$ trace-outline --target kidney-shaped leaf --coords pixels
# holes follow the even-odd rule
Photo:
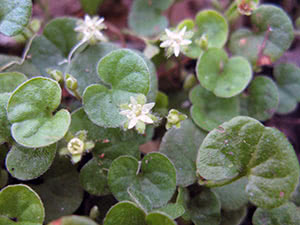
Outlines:
[[[230,49],[234,55],[240,55],[246,57],[250,61],[253,66],[269,65],[280,57],[290,46],[292,42],[294,37],[293,26],[291,21],[287,14],[280,8],[272,5],[261,5],[258,9],[254,11],[251,17],[251,21],[255,31],[253,32],[247,29],[241,29],[233,33],[230,42]]]
[[[204,10],[199,12],[196,16],[195,21],[195,33],[193,37],[192,36],[193,42],[191,45],[187,46],[187,48],[184,52],[186,55],[192,58],[197,58],[204,52],[196,42],[199,41],[204,36],[207,40],[207,48],[211,48],[214,47],[218,48],[222,48],[226,42],[228,37],[228,31],[229,31],[227,22],[225,18],[218,12],[214,10]],[[187,26],[188,31],[192,27],[187,25],[191,24],[189,20],[184,23],[180,24],[180,27]]]
[[[279,101],[279,96],[277,86],[273,80],[265,76],[257,76],[251,83],[248,89],[248,96],[241,96],[241,100],[242,110],[242,115],[246,115],[254,118],[258,120],[264,121],[271,118],[276,111]]]
[[[246,187],[246,192],[250,201],[259,206],[265,208],[273,208],[279,206],[287,201],[297,185],[299,176],[299,164],[293,148],[284,135],[276,129],[265,127],[256,120],[249,117],[240,116],[222,124],[219,128],[212,130],[205,138],[199,150],[197,158],[197,172],[200,177],[200,182],[209,185],[222,185],[240,178],[244,176],[248,176],[248,183]]]
[[[25,82],[16,89],[12,94],[9,100],[7,108],[8,118],[12,125],[11,129],[13,138],[21,145],[31,148],[38,148],[50,145],[62,139],[68,130],[71,118],[69,112],[63,109],[59,111],[54,115],[52,115],[53,111],[59,106],[61,99],[61,89],[58,83],[48,78],[36,77],[38,78],[33,78]]]
[[[173,163],[176,169],[177,181],[177,185],[184,187],[193,184],[196,180],[196,161],[197,151],[199,146],[202,142],[207,133],[197,128],[194,123],[190,120],[184,120],[180,128],[172,128],[166,132],[161,143],[159,151],[167,156]]]
[[[196,225],[219,225],[221,220],[221,205],[219,200],[214,192],[210,190],[205,188],[197,195],[191,199],[185,199],[185,205],[187,214],[190,218],[195,224]]]
[[[287,63],[282,63],[276,66],[275,67],[274,74],[278,88],[279,94],[279,105],[277,111],[277,113],[284,114],[289,113],[295,110],[299,101],[300,101],[300,97],[298,93],[300,92],[300,68],[295,65]]]
[[[25,27],[28,23],[31,15],[32,7],[32,1],[30,0],[0,0],[0,33],[2,33],[5,35],[10,36],[14,36],[21,32]]]
[[[126,201],[123,201],[113,206],[108,212],[104,220],[104,225],[163,225],[176,225],[176,223],[166,214],[162,212],[151,212],[147,216],[145,212],[136,205],[134,203]]]
[[[237,56],[229,58],[226,53],[223,49],[211,48],[206,51],[198,60],[196,70],[198,79],[203,87],[213,92],[216,96],[221,97],[227,98],[232,97],[242,92],[246,88],[252,77],[252,71],[251,66],[247,60],[241,56]]]
[[[132,200],[127,191],[129,187],[130,187],[140,192],[149,199],[152,205],[152,208],[160,207],[166,204],[171,198],[176,188],[176,171],[173,165],[167,157],[160,153],[150,153],[143,158],[140,167],[138,161],[134,158],[130,156],[122,156],[114,160],[109,170],[108,177],[108,182],[110,189],[115,197],[120,201],[125,200]]]
[[[168,21],[166,17],[162,15],[162,10],[168,8],[168,7],[172,1],[168,0],[169,1],[165,1],[155,0],[153,1],[135,0],[132,5],[128,19],[129,27],[133,30],[140,35],[144,35],[148,36],[152,35],[157,34],[167,27]]]
[[[10,174],[14,177],[20,180],[29,180],[34,179],[40,176],[48,170],[52,163],[54,159],[56,151],[56,144],[52,144],[52,145],[42,148],[31,149],[20,146],[14,145],[11,149],[6,158],[6,167]]]
[[[5,141],[9,141],[10,137],[10,126],[9,122],[7,118],[7,109],[6,111],[8,101],[10,96],[10,92],[12,92],[16,87],[27,79],[25,75],[20,73],[14,72],[8,72],[4,73],[0,73],[0,125],[1,123],[0,130],[0,144],[4,143]]]
[[[221,98],[217,97],[211,92],[205,89],[200,85],[198,85],[192,89],[189,94],[189,98],[193,105],[190,109],[192,119],[198,126],[207,131],[217,128],[220,124],[233,118],[234,117],[239,115],[240,108],[239,105],[239,100],[237,97],[227,98]]]
[[[34,225],[42,225],[44,220],[45,214],[43,204],[41,200],[37,194],[30,188],[28,186],[19,184],[20,185],[11,185],[6,187],[1,190],[0,195],[0,225],[7,225],[18,224],[23,225],[27,224]]]
[[[269,210],[258,208],[255,212],[253,216],[253,224],[256,225],[300,225],[300,208],[297,208],[293,203],[289,202],[279,207]]]
[[[100,78],[110,86],[110,88],[103,85],[98,85],[98,84],[89,86],[85,91],[83,97],[84,109],[91,121],[100,126],[107,127],[120,127],[125,121],[127,117],[120,115],[120,104],[128,103],[131,96],[136,96],[139,92],[147,96],[150,86],[150,75],[149,70],[144,60],[137,54],[130,50],[121,49],[123,50],[116,50],[110,53],[101,59],[98,65],[98,71]]]

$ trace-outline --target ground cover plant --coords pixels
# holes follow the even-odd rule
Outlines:
[[[0,0],[0,225],[193,225],[300,225],[299,109],[300,93],[300,30],[300,5],[297,1],[221,0],[69,0],[65,1],[35,0]]]

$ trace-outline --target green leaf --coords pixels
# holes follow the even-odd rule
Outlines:
[[[0,73],[0,125],[1,123],[0,130],[0,144],[4,143],[6,141],[10,141],[10,125],[8,120],[7,119],[7,110],[6,110],[9,97],[10,97],[10,92],[12,92],[16,87],[27,79],[25,75],[20,73],[14,72],[7,72],[5,73]]]
[[[228,211],[235,211],[241,208],[247,204],[248,202],[248,198],[246,194],[246,186],[248,182],[247,178],[243,178],[231,183],[224,186],[212,188],[211,190],[215,192],[220,200],[222,209]]]
[[[74,135],[79,131],[83,130],[87,131],[87,138],[88,140],[97,141],[103,140],[111,137],[113,134],[114,129],[106,129],[98,126],[91,122],[86,114],[83,109],[84,108],[80,108],[71,113],[71,123],[69,131],[70,132]]]
[[[101,140],[106,140],[110,143],[96,143],[95,147],[92,151],[94,158],[87,163],[80,171],[80,181],[83,188],[91,194],[99,196],[110,194],[107,182],[107,172],[113,160],[123,155],[130,155],[138,159],[140,159],[139,145],[144,143],[148,140],[146,137],[139,135],[133,131],[129,131],[125,132],[119,129],[113,128],[106,129],[100,128],[103,130],[98,133],[103,135],[100,136]],[[151,132],[149,131],[151,137]]]
[[[8,174],[6,170],[4,169],[0,169],[0,188],[1,188],[7,185],[8,181]]]
[[[100,59],[101,59],[105,56],[112,51],[117,49],[117,46],[110,43],[99,43],[93,46],[89,46],[73,58],[69,66],[67,67],[66,72],[70,74],[77,79],[78,85],[77,89],[80,95],[82,95],[86,87],[93,84],[97,83],[101,83],[101,79],[99,77],[97,73],[97,65]]]
[[[147,225],[163,225],[161,224],[168,225],[177,225],[177,223],[176,222],[172,220],[173,219],[166,214],[161,212],[152,212],[147,215],[146,220]]]
[[[68,158],[57,158],[54,162],[50,170],[45,173],[42,177],[43,183],[36,185],[31,185],[35,191],[39,194],[45,206],[46,214],[45,222],[48,222],[59,218],[59,217],[73,213],[80,205],[83,199],[83,191],[80,185],[77,171]]]
[[[245,110],[242,114],[252,117],[258,120],[264,121],[271,118],[276,111],[279,103],[279,96],[277,86],[273,80],[265,76],[257,76],[251,83],[250,87],[249,85],[247,96],[241,96],[241,100]]]
[[[169,216],[164,213],[160,212],[152,212],[147,215],[146,214],[143,210],[136,206],[133,202],[123,201],[113,206],[109,211],[106,216],[104,220],[104,225],[163,225],[176,225],[176,224]]]
[[[76,38],[77,34],[74,30],[76,23],[77,19],[71,18],[57,18],[49,22],[45,27],[41,36],[39,36],[33,40],[33,41],[28,54],[32,57],[26,61],[33,64],[37,68],[43,76],[47,76],[47,69],[53,69],[64,70],[66,66],[66,63],[62,63],[67,57],[73,46],[78,42]]]
[[[157,211],[162,212],[166,214],[171,217],[171,218],[175,220],[176,219],[180,217],[185,213],[185,209],[184,208],[181,204],[177,203],[168,203],[167,205],[161,208],[157,209]]]
[[[48,170],[52,163],[54,159],[56,152],[56,144],[53,144],[44,148],[30,149],[15,145],[11,149],[6,158],[6,167],[10,174],[14,177],[20,180],[29,180],[34,179],[40,176]]]
[[[151,36],[159,33],[168,26],[168,21],[166,17],[162,15],[162,10],[166,9],[166,6],[168,6],[168,2],[172,2],[170,0],[166,1],[156,1],[158,0],[150,1],[154,3],[155,4],[149,4],[150,2],[142,0],[135,0],[132,5],[131,9],[130,10],[129,17],[128,21],[130,29],[131,29],[137,33],[137,34],[145,36]]]
[[[188,215],[191,219],[195,225],[219,225],[221,220],[221,206],[220,202],[215,194],[215,193],[208,189],[203,189],[200,194],[197,195],[191,199],[186,202],[186,211]]]
[[[99,7],[103,2],[103,0],[80,0],[80,3],[85,13],[90,14],[88,15],[93,15],[97,14]]]
[[[24,82],[27,78],[24,74],[17,72],[6,72],[4,73],[0,73],[0,94],[3,93],[8,93],[14,91],[18,85]]]
[[[161,207],[169,201],[174,193],[176,186],[176,171],[173,165],[166,156],[159,153],[150,153],[143,158],[143,159],[140,163],[134,158],[130,156],[121,156],[113,161],[110,167],[108,175],[108,182],[110,189],[113,194],[119,201],[131,199],[127,191],[128,188],[131,187],[138,191],[142,192],[150,201],[153,207],[154,208]]]
[[[247,214],[247,207],[243,207],[239,209],[234,211],[222,211],[221,218],[221,224],[219,225],[238,225],[242,224],[242,222],[245,218]]]
[[[246,57],[251,63],[255,67],[263,65],[269,65],[277,60],[290,46],[294,38],[293,25],[289,17],[281,8],[271,5],[262,5],[256,10],[255,10],[251,16],[251,20],[253,28],[253,32],[247,29],[242,29],[238,30],[232,34],[230,42],[229,47],[232,53],[236,55],[240,55]]]
[[[119,127],[126,121],[126,117],[121,115],[119,107],[122,104],[128,103],[131,96],[135,97],[139,92],[147,96],[150,86],[150,75],[148,67],[143,59],[131,50],[121,49],[123,50],[116,50],[110,53],[101,59],[98,64],[98,71],[100,78],[112,88],[108,88],[103,85],[92,85],[85,89],[83,99],[84,109],[91,120],[93,122],[99,126],[108,127]]]
[[[196,16],[195,21],[195,25],[194,29],[196,30],[194,35],[192,39],[193,39],[193,43],[187,47],[184,53],[188,56],[192,58],[198,58],[204,52],[196,42],[199,41],[203,34],[207,38],[207,48],[222,48],[226,42],[228,37],[228,30],[229,32],[228,24],[224,17],[218,12],[214,10],[204,10],[199,12]],[[187,21],[179,26],[183,27],[184,24],[189,29],[191,29],[191,23]]]
[[[12,125],[11,130],[13,138],[21,145],[31,148],[38,148],[50,145],[62,139],[68,130],[70,123],[70,115],[68,111],[62,109],[52,116],[53,111],[59,106],[61,99],[61,89],[57,82],[47,78],[37,77],[25,82],[16,89],[12,94],[8,102],[7,111],[8,118]]]
[[[62,217],[59,219],[48,224],[49,225],[98,225],[93,220],[87,217],[74,215],[70,215],[72,216],[66,216]]]
[[[0,130],[0,144],[2,144],[5,142],[10,141],[10,124],[8,120],[7,119],[7,112],[6,110],[8,101],[10,97],[10,94],[8,93],[0,93]]]
[[[198,60],[196,70],[198,79],[203,87],[213,92],[216,96],[226,98],[232,97],[237,95],[243,91],[246,88],[252,77],[252,71],[251,67],[249,63],[245,58],[239,56],[231,57],[229,60],[226,53],[223,49],[211,48],[206,51]]]
[[[217,127],[222,123],[229,120],[234,117],[239,115],[240,108],[239,105],[239,100],[237,97],[227,98],[221,98],[217,97],[212,93],[203,88],[201,85],[198,85],[192,89],[189,94],[189,98],[193,105],[190,109],[192,119],[198,126],[207,131],[209,131]]]
[[[253,224],[256,225],[300,225],[300,209],[296,207],[293,203],[289,202],[279,207],[269,210],[258,208],[255,212],[253,216]]]
[[[39,71],[34,65],[27,61],[26,61],[21,65],[14,65],[3,71],[8,72],[18,72],[26,74],[27,77],[32,77],[37,75],[40,73]],[[17,61],[20,62],[21,60],[21,58],[15,56],[1,55],[0,53],[0,68],[1,68],[9,63],[13,61]]]
[[[197,33],[194,35],[199,37],[204,34],[207,35],[208,43],[208,47],[211,48],[211,47],[222,48],[226,42],[227,41],[228,33],[228,26],[227,22],[223,16],[218,12],[213,10],[206,10],[199,12],[196,16],[195,20],[195,24],[197,28]]]
[[[144,211],[137,207],[134,203],[125,201],[117,204],[112,207],[107,213],[103,223],[105,225],[146,225],[145,219],[146,215]]]
[[[26,225],[42,225],[44,220],[45,214],[43,204],[38,196],[32,189],[25,185],[20,184],[18,185],[11,185],[6,187],[1,190],[0,195],[0,224],[11,225],[15,224]]]
[[[167,131],[164,136],[161,143],[159,151],[167,156],[173,163],[176,169],[177,181],[177,185],[184,187],[188,186],[192,184],[196,181],[196,161],[197,151],[199,147],[207,133],[199,129],[195,126],[191,120],[186,120],[182,122],[182,126],[178,129],[174,127]]]
[[[300,90],[300,68],[295,65],[287,63],[282,63],[280,64],[275,66],[274,74],[278,88],[279,94],[279,105],[277,111],[277,113],[282,114],[286,114],[291,112],[295,110],[297,106],[297,104],[300,100],[300,98],[298,94]]]
[[[28,23],[31,16],[32,6],[32,1],[30,0],[0,0],[0,33],[1,33],[7,36],[14,36],[20,33],[25,28]]]
[[[211,131],[206,137],[200,147],[197,158],[197,173],[201,178],[200,183],[212,186],[220,185],[232,182],[244,176],[248,176],[248,183],[246,187],[246,192],[250,201],[260,207],[267,208],[272,208],[277,207],[285,203],[290,197],[298,182],[299,174],[299,164],[293,148],[284,135],[274,128],[265,127],[256,120],[249,117],[240,116],[222,124],[219,128]]]
[[[93,158],[87,163],[83,167],[80,172],[80,182],[83,188],[89,193],[93,195],[99,196],[106,195],[110,194],[110,191],[108,187],[107,180],[107,170],[105,170],[105,166],[98,162],[97,158]]]
[[[300,206],[300,180],[299,178],[299,182],[297,186],[295,191],[294,191],[290,200],[294,202],[299,208]]]

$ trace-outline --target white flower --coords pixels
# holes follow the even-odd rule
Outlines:
[[[73,155],[78,154],[82,154],[84,150],[84,142],[80,139],[76,137],[72,139],[71,139],[68,144],[67,147],[68,151]]]
[[[104,19],[105,18],[100,18],[97,16],[96,16],[92,18],[88,15],[85,15],[84,21],[82,20],[78,21],[76,28],[75,26],[75,31],[81,33],[82,35],[82,40],[87,41],[91,41],[95,42],[100,41],[106,41],[106,39],[102,32],[100,31],[106,28],[105,24],[103,23]]]
[[[192,41],[188,39],[184,39],[185,37],[186,27],[184,27],[179,31],[172,31],[168,29],[165,29],[166,35],[167,33],[167,38],[162,39],[164,40],[160,45],[160,47],[164,48],[168,48],[173,52],[176,57],[178,56],[183,46],[186,46],[192,43]]]
[[[130,104],[121,106],[121,109],[120,114],[126,116],[128,119],[128,129],[132,129],[133,127],[137,126],[138,123],[147,124],[153,124],[154,122],[152,118],[154,118],[153,117],[150,112],[153,107],[154,107],[155,103],[152,103],[144,104],[146,101],[143,102],[143,100],[138,102],[134,97],[130,97]]]

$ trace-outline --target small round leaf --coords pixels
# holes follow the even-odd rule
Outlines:
[[[271,5],[262,5],[256,10],[255,10],[251,16],[251,20],[253,27],[255,31],[253,32],[247,29],[242,29],[238,30],[232,34],[229,47],[233,54],[243,56],[247,58],[251,63],[255,67],[263,65],[269,65],[273,62],[277,60],[290,46],[294,38],[293,25],[289,17],[281,8]]]
[[[68,111],[64,110],[60,110],[54,115],[52,115],[53,111],[59,106],[61,99],[61,89],[57,82],[47,78],[37,77],[38,78],[33,78],[25,82],[16,89],[11,96],[8,103],[7,110],[8,119],[13,124],[11,129],[13,138],[21,145],[31,148],[38,148],[50,145],[62,139],[68,130],[70,123],[70,115]]]
[[[279,96],[277,86],[273,80],[265,76],[257,76],[251,83],[248,89],[248,96],[245,97],[241,96],[241,100],[245,110],[243,114],[254,118],[258,120],[264,121],[271,118],[276,111],[279,101]]]
[[[229,59],[226,53],[223,49],[211,48],[206,51],[198,60],[196,70],[198,79],[203,87],[213,92],[216,96],[226,98],[232,97],[239,94],[246,88],[252,77],[252,71],[251,67],[249,63],[245,58],[238,56],[233,57]]]
[[[125,201],[123,202],[118,203],[111,208],[106,215],[106,216],[103,223],[105,225],[146,225],[145,219],[146,215],[144,211],[137,207],[134,203]]]
[[[10,174],[14,177],[20,180],[29,180],[34,179],[40,176],[48,170],[52,163],[54,159],[56,152],[56,143],[44,148],[30,149],[15,145],[12,147],[6,158],[6,167]]]
[[[159,151],[167,156],[173,163],[176,169],[177,181],[177,185],[182,187],[188,186],[192,184],[196,181],[196,161],[197,151],[199,146],[202,142],[207,133],[199,129],[195,126],[191,120],[185,120],[179,129],[175,128],[172,128],[166,132],[162,140]]]
[[[277,111],[277,113],[282,114],[286,114],[291,112],[295,110],[299,101],[300,101],[300,98],[298,94],[300,91],[300,68],[295,65],[287,63],[282,63],[276,66],[275,67],[274,74],[278,88],[279,94],[279,105]]]
[[[45,213],[42,201],[39,197],[32,189],[25,185],[20,184],[18,185],[11,185],[6,187],[1,190],[0,195],[0,224],[6,225],[17,224],[23,224],[42,225],[45,217]],[[17,220],[17,223],[13,222]]]
[[[150,73],[146,63],[139,55],[130,50],[121,49],[123,50],[116,50],[103,57],[98,64],[98,72],[101,79],[108,84],[112,88],[108,88],[103,85],[92,85],[87,88],[86,89],[83,97],[84,109],[91,121],[99,126],[108,127],[120,127],[125,121],[127,117],[120,115],[120,110],[119,106],[124,103],[128,103],[131,96],[136,96],[139,92],[147,96],[150,86]]]
[[[131,187],[140,192],[149,199],[152,205],[152,208],[160,207],[166,204],[171,198],[176,188],[176,171],[173,165],[166,156],[159,153],[150,153],[144,157],[139,168],[139,162],[134,158],[130,156],[121,156],[113,161],[109,170],[108,177],[108,182],[110,189],[115,197],[120,201],[125,200],[131,200],[131,199],[127,191],[129,187]]]
[[[189,94],[189,98],[193,105],[190,109],[192,119],[198,126],[207,131],[217,128],[220,124],[233,118],[234,117],[239,115],[239,100],[237,97],[227,98],[221,98],[217,97],[212,93],[199,85],[198,85],[192,89]]]
[[[65,216],[48,224],[49,225],[99,225],[91,219],[87,217],[81,216],[73,215],[71,216]]]
[[[212,130],[205,138],[199,150],[197,158],[197,173],[201,178],[200,182],[211,186],[220,185],[232,182],[244,176],[248,176],[248,183],[246,187],[246,192],[250,201],[259,206],[265,208],[272,208],[277,207],[285,203],[290,197],[298,182],[299,174],[299,164],[293,148],[284,135],[276,129],[265,127],[256,120],[249,117],[240,116],[222,124],[219,128]]]
[[[253,216],[253,224],[256,225],[300,225],[300,208],[297,208],[293,203],[289,202],[279,207],[269,210],[258,208],[255,212]]]

